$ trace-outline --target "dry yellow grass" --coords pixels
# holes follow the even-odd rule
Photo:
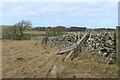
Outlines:
[[[26,31],[23,33],[30,34],[45,34],[45,31],[38,31],[34,30],[32,31]],[[78,32],[63,32],[66,34],[71,34],[76,33]]]
[[[78,57],[73,59],[74,60],[69,60],[65,62],[63,62],[64,58],[68,55],[66,54],[60,55],[56,55],[57,51],[59,51],[59,49],[57,48],[43,47],[40,43],[33,41],[19,41],[7,40],[3,40],[2,46],[3,52],[3,61],[3,78],[45,78],[45,77],[49,78],[53,77],[64,78],[116,78],[118,73],[117,74],[118,69],[116,65],[111,65],[105,64],[103,60],[93,55],[86,51],[79,53]],[[51,66],[57,66],[58,68],[56,76],[51,75],[49,72],[51,68]]]
[[[45,31],[26,31],[23,33],[30,34],[45,34]]]
[[[40,31],[34,30],[32,31],[24,31],[25,34],[33,35],[37,35],[35,36],[32,37],[43,37],[43,35],[47,32],[43,31]],[[64,34],[71,34],[76,33],[78,32],[64,32]],[[83,31],[82,33],[84,33]]]

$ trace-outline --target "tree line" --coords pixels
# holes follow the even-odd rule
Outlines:
[[[32,23],[31,22],[26,20],[23,20],[19,22],[12,26],[4,28],[3,26],[2,34],[2,38],[5,39],[20,40],[29,40],[30,38],[31,37],[23,32],[27,30],[31,27],[32,27]],[[65,31],[65,28],[62,26],[58,26],[53,28],[47,29],[45,29],[45,32],[44,37],[49,37],[63,35]]]

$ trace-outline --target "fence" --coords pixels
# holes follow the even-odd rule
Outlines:
[[[87,50],[88,50],[97,55],[101,57],[105,58],[105,59],[109,64],[114,63],[118,60],[117,56],[120,51],[120,49],[118,49],[120,45],[119,39],[120,37],[120,33],[119,33],[120,31],[117,29],[119,29],[117,26],[116,31],[116,34],[115,32],[115,31],[111,32],[92,32],[90,33],[90,37],[86,40],[82,46],[80,46],[80,48],[82,51]],[[75,34],[70,34],[61,36],[53,37],[49,37],[47,41],[46,45],[54,47],[60,47],[64,49],[61,49],[60,53],[63,53],[65,50],[65,52],[71,50],[72,48],[72,50],[76,48],[77,44],[77,41],[81,39],[83,35],[80,34],[82,33],[79,33]],[[38,40],[41,38],[33,38],[36,40],[40,42],[41,41],[43,40]],[[117,44],[116,46],[116,42],[117,40]],[[116,38],[115,36],[116,35]]]

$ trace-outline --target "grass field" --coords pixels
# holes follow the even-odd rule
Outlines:
[[[45,31],[40,31],[32,30],[30,31],[26,31],[23,33],[32,34],[45,34]],[[66,34],[71,34],[76,33],[78,32],[63,32]]]
[[[29,38],[36,37],[45,37],[43,36],[47,33],[45,31],[41,31],[31,30],[29,31],[24,31],[24,33],[28,35],[29,36],[31,37]],[[62,34],[72,34],[77,32],[65,32]]]
[[[2,65],[3,71],[3,78],[47,78],[55,77],[62,78],[116,78],[118,74],[118,69],[116,65],[111,65],[105,64],[103,60],[87,51],[86,51],[79,53],[78,57],[72,60],[69,60],[65,62],[63,62],[64,58],[68,55],[66,54],[60,55],[56,55],[56,53],[60,50],[57,48],[43,47],[40,43],[33,41],[26,40],[21,41],[9,40],[3,40],[2,45],[2,54],[3,67]],[[57,73],[55,74],[51,74],[50,71],[53,66],[56,66],[57,68]]]
[[[45,34],[45,31],[37,31],[33,30],[35,31],[26,31],[23,33],[28,34]]]

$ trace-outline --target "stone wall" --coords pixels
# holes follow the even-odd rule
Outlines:
[[[91,31],[90,36],[86,43],[83,45],[81,50],[88,50],[92,52],[92,53],[97,55],[101,57],[104,57],[109,64],[114,63],[116,59],[115,60],[116,56],[115,58],[116,48],[116,41],[115,32],[98,32],[100,33],[96,32],[92,32]]]
[[[76,33],[71,34],[73,33],[69,34],[68,34],[60,36],[52,37],[48,37],[46,45],[48,46],[55,47],[64,48],[70,46],[75,43],[76,43],[78,39],[82,39],[80,38],[84,35],[80,32]],[[35,40],[42,43],[44,39],[42,38],[44,37],[34,37],[36,38],[31,38],[31,40]]]
[[[86,42],[82,45],[81,50],[88,50],[92,52],[92,53],[97,55],[106,59],[106,60],[109,64],[114,63],[116,59],[115,55],[116,51],[116,37],[115,32],[92,32],[91,31],[90,36]],[[79,32],[79,33],[70,34],[54,37],[49,37],[46,44],[47,46],[56,47],[63,48],[68,47],[72,45],[82,38],[83,34]],[[32,38],[40,42],[42,42],[43,38],[42,37],[40,38]]]
[[[82,35],[83,37],[82,33],[78,32],[80,33],[69,34],[55,37],[49,37],[47,43],[48,46],[55,47],[63,48],[68,47],[72,45],[77,42],[77,40],[81,39]]]

